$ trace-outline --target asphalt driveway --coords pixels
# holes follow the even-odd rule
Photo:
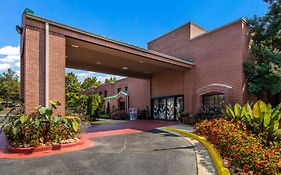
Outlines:
[[[45,175],[82,175],[86,174],[107,175],[185,175],[196,175],[196,163],[194,150],[190,143],[180,137],[176,136],[157,130],[153,130],[148,132],[143,132],[131,134],[103,137],[93,139],[97,146],[86,149],[73,152],[51,155],[44,157],[39,157],[24,159],[0,159],[0,174],[15,175],[19,174],[24,175],[36,174]]]

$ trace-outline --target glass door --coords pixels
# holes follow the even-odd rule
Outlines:
[[[177,120],[181,117],[180,116],[184,110],[182,109],[184,109],[183,104],[183,97],[181,96],[178,97],[177,96],[175,101],[176,101],[175,111],[176,113],[176,118]]]
[[[158,99],[153,99],[153,107],[152,105],[153,109],[152,108],[153,112],[153,118],[155,119],[159,119],[158,110],[159,110],[158,107]]]
[[[177,120],[183,111],[183,96],[172,96],[170,97],[165,97],[152,99],[152,111],[153,117],[154,119],[165,120]]]
[[[167,119],[166,118],[166,99],[164,98],[160,99],[159,98],[158,109],[158,119],[163,120]]]
[[[167,120],[174,120],[175,118],[174,119],[175,115],[175,104],[174,106],[175,102],[174,97],[171,97],[167,98],[167,110],[166,108],[167,112]]]

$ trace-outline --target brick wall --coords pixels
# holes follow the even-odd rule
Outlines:
[[[242,20],[239,20],[210,32],[206,32],[205,30],[194,24],[190,23],[176,30],[148,43],[148,48],[154,50],[183,58],[190,58],[194,61],[195,65],[192,69],[185,72],[183,80],[177,76],[165,72],[154,76],[152,79],[152,96],[159,96],[165,94],[169,95],[182,90],[185,96],[185,110],[189,112],[196,113],[201,104],[201,95],[213,92],[220,92],[225,93],[227,103],[234,102],[244,103],[249,97],[246,92],[245,85],[245,81],[242,63],[248,55],[248,34],[249,30],[247,26]],[[178,82],[182,82],[184,84],[179,84]]]
[[[45,61],[43,59],[45,54],[44,49],[42,50],[44,39],[43,32],[39,30],[35,30],[28,28],[25,31],[25,35],[26,39],[24,45],[24,55],[21,57],[22,61],[23,68],[25,72],[25,74],[23,74],[23,87],[22,87],[24,90],[22,94],[25,102],[28,105],[25,105],[25,109],[24,110],[28,113],[34,112],[36,107],[40,104],[44,104],[44,91],[42,91],[44,87],[44,81],[40,81],[40,80],[44,79],[44,70],[43,73],[41,68],[45,66],[41,64]]]
[[[137,108],[142,110],[146,108],[147,106],[150,110],[150,80],[133,78],[125,78],[120,80],[119,80],[114,83],[108,83],[86,91],[86,93],[97,93],[102,92],[102,96],[104,96],[104,91],[107,91],[107,96],[110,96],[116,94],[119,87],[123,92],[125,89],[125,87],[128,87],[129,101],[129,107]],[[117,108],[116,104],[118,104],[117,101],[118,99],[113,100],[112,98],[111,101]]]
[[[162,72],[154,75],[151,80],[151,97],[173,96],[176,95],[183,95],[184,93],[184,85],[183,87],[184,79],[184,72],[181,72],[172,70],[170,71]]]
[[[238,21],[229,25],[207,34],[195,38],[190,41],[190,46],[188,49],[189,56],[191,57],[196,65],[194,68],[194,88],[195,97],[194,108],[196,110],[201,104],[200,97],[203,93],[198,90],[205,88],[205,93],[214,92],[220,92],[213,88],[223,88],[226,90],[223,90],[228,97],[226,101],[227,103],[232,102],[236,102],[243,103],[244,92],[243,91],[244,79],[242,63],[244,59],[243,54],[244,50],[242,36],[243,38],[242,26],[242,22]],[[217,87],[208,85],[217,84],[219,85]],[[228,90],[227,86],[231,87],[231,91]]]
[[[60,114],[64,115],[65,111],[65,102],[64,104],[65,98],[65,60],[66,62],[65,53],[66,48],[65,38],[66,37],[62,36],[51,34],[50,33],[49,38],[49,100],[55,99],[58,100],[62,103],[58,108],[56,112]]]
[[[190,30],[189,23],[176,29],[148,43],[148,49],[154,50],[163,53],[173,56],[181,58],[186,58],[187,56],[188,41],[190,37]]]
[[[147,106],[150,110],[151,105],[150,104],[150,80],[143,79],[129,78],[128,77],[128,82],[129,100],[129,107],[132,107],[137,108],[141,110],[146,108]]]
[[[25,105],[25,112],[30,113],[35,112],[36,107],[39,105],[45,105],[45,31],[40,29],[31,28],[26,26],[24,34],[25,40],[23,51],[23,55],[21,58],[22,72],[26,72],[22,76],[23,83],[22,84],[22,95],[24,99]],[[52,34],[50,34],[49,37],[49,100],[56,99],[62,102],[62,106],[59,107],[56,113],[64,115],[65,111],[64,100],[65,102],[65,75],[64,71],[65,67],[65,37]]]

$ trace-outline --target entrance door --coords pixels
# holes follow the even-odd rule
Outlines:
[[[183,112],[183,96],[173,96],[169,97],[165,97],[157,98],[152,99],[152,105],[153,117],[154,119],[163,120],[177,120],[182,112]]]
[[[125,110],[125,101],[120,101],[119,104],[119,110]]]
[[[174,97],[170,97],[168,98],[167,99],[167,109],[166,107],[167,113],[167,120],[175,120],[175,101]]]

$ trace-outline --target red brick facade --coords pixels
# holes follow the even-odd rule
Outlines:
[[[195,113],[202,104],[201,99],[201,95],[212,93],[225,93],[226,103],[236,102],[243,103],[247,98],[245,86],[245,82],[242,65],[243,60],[247,57],[248,51],[248,28],[243,20],[239,20],[210,32],[208,32],[192,23],[187,24],[159,38],[148,43],[148,48],[154,50],[175,56],[185,59],[192,59],[196,65],[190,70],[185,72],[185,78],[180,80],[181,76],[177,75],[168,74],[168,76],[164,73],[157,76],[157,80],[152,78],[152,86],[155,81],[171,81],[168,79],[178,79],[176,84],[177,88],[172,89],[185,89],[183,93],[179,90],[178,94],[185,94],[185,110],[190,112]]]
[[[150,80],[131,78],[125,78],[120,80],[119,80],[114,83],[107,83],[97,87],[89,89],[84,92],[87,94],[93,94],[93,93],[101,95],[103,99],[105,98],[105,91],[106,93],[106,97],[112,96],[118,94],[118,88],[120,91],[124,91],[129,95],[127,96],[123,94],[118,95],[116,98],[112,98],[109,100],[105,100],[104,107],[103,105],[103,110],[106,110],[107,101],[109,101],[111,106],[111,110],[118,109],[118,101],[121,99],[125,101],[127,106],[128,104],[128,108],[137,108],[140,110],[145,109],[148,107],[150,110]]]
[[[24,99],[26,112],[32,112],[37,105],[45,103],[46,88],[45,75],[45,22],[50,22],[49,43],[49,99],[58,99],[63,104],[57,113],[64,115],[65,88],[64,85],[64,69],[68,66],[66,58],[67,38],[73,38],[106,48],[111,48],[115,50],[120,51],[120,55],[124,53],[147,59],[147,64],[156,64],[150,60],[158,61],[159,65],[165,67],[165,71],[160,71],[151,75],[146,74],[146,79],[142,79],[129,78],[118,81],[114,84],[109,84],[100,86],[94,90],[97,93],[107,91],[107,96],[116,94],[119,87],[123,90],[128,86],[129,96],[129,107],[135,107],[141,109],[151,106],[151,98],[158,97],[184,95],[184,110],[191,113],[196,113],[199,107],[202,105],[201,96],[205,94],[214,93],[221,93],[225,94],[226,103],[236,102],[243,103],[250,99],[246,92],[245,85],[245,80],[242,68],[242,63],[248,54],[248,27],[243,20],[238,20],[220,28],[209,32],[197,25],[191,22],[172,31],[148,43],[148,50],[137,48],[98,36],[82,31],[36,17],[29,17],[23,16],[23,27],[24,31],[22,35],[21,78],[22,81],[21,92]],[[187,64],[182,61],[187,61],[192,59],[193,63]],[[168,68],[163,63],[172,65]],[[85,66],[84,69],[89,70],[90,67]]]

